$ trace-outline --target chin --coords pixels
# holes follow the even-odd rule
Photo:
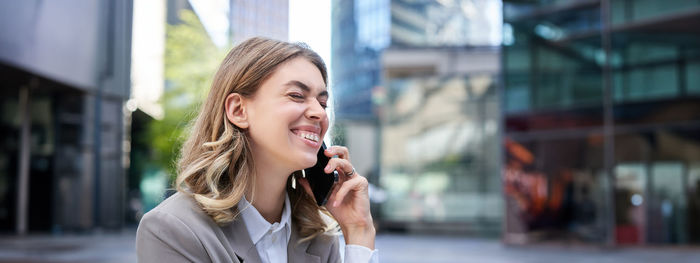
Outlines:
[[[299,170],[309,168],[315,165],[317,161],[317,157],[316,152],[312,153],[306,149],[302,150],[298,149],[289,157],[293,157],[292,161],[295,165],[296,170]]]
[[[309,168],[315,165],[317,161],[317,157],[316,154],[311,155],[307,153],[304,153],[303,155],[304,159],[300,160],[301,167],[302,165],[303,167],[299,169],[304,169]]]

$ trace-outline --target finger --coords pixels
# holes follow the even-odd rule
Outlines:
[[[353,167],[351,163],[348,160],[339,158],[333,158],[331,159],[330,159],[327,165],[324,169],[324,172],[329,173],[330,173],[334,170],[336,170],[340,173],[344,175],[349,172],[352,171]]]
[[[343,159],[350,160],[349,152],[347,148],[343,146],[332,146],[327,149],[326,149],[324,154],[329,157],[332,157],[336,155],[340,158]]]
[[[332,206],[335,207],[339,206],[340,204],[345,198],[348,193],[353,190],[356,191],[362,191],[366,192],[368,185],[367,181],[364,177],[358,176],[344,182],[334,194],[332,200]]]

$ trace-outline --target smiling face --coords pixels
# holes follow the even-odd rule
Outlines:
[[[329,121],[325,109],[328,97],[325,83],[319,69],[305,58],[297,57],[280,65],[270,77],[264,81],[252,97],[245,99],[245,105],[249,126],[248,131],[251,142],[251,148],[256,165],[274,165],[291,171],[303,169],[313,166],[316,162],[317,154],[329,125]]]

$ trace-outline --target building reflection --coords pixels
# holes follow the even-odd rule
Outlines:
[[[500,1],[482,0],[434,1],[383,0],[335,0],[332,5],[332,71],[336,137],[334,143],[347,145],[353,154],[353,162],[357,170],[386,193],[385,201],[373,204],[374,214],[381,228],[405,231],[439,231],[498,235],[503,212],[500,191],[499,103],[498,88],[499,52],[501,20]]]
[[[508,214],[505,224],[507,231],[504,235],[509,242],[527,242],[533,239],[556,235],[585,240],[600,240],[604,238],[606,205],[605,193],[602,191],[605,177],[601,175],[600,165],[601,137],[593,135],[584,140],[559,139],[538,143],[527,143],[523,144],[506,137],[505,142],[506,161],[503,172],[503,188]]]
[[[505,163],[503,172],[506,207],[504,240],[509,243],[524,243],[548,240],[559,240],[605,244],[675,244],[698,243],[700,236],[696,222],[700,213],[698,189],[698,168],[700,161],[700,36],[700,4],[695,1],[670,1],[592,0],[588,1],[504,1],[503,92],[504,149]]]
[[[494,75],[481,73],[447,76],[407,77],[388,77],[387,102],[381,113],[381,170],[380,185],[388,191],[388,199],[382,206],[382,220],[388,227],[396,227],[402,224],[411,224],[407,228],[414,230],[448,227],[454,232],[465,232],[473,234],[495,234],[499,232],[502,213],[502,201],[499,191],[499,159],[494,157],[498,156],[498,123],[499,105],[496,92],[496,79]],[[392,69],[389,61],[387,68]]]

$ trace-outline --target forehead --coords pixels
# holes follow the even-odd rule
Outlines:
[[[302,57],[297,57],[278,66],[278,67],[268,80],[263,83],[263,87],[270,85],[280,89],[290,87],[287,84],[293,81],[298,81],[309,87],[310,91],[315,94],[326,90],[326,86],[320,71],[316,66],[307,59]]]

